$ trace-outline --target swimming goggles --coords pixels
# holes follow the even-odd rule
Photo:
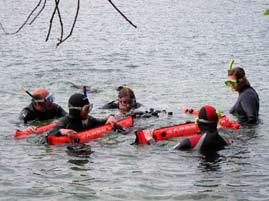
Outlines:
[[[46,103],[47,102],[53,103],[55,98],[54,98],[53,94],[49,94],[45,99]]]
[[[195,124],[198,125],[199,123],[212,124],[217,122],[215,121],[211,121],[203,119],[195,118]]]
[[[84,107],[77,107],[70,105],[69,104],[68,108],[71,109],[82,111],[82,110],[85,111],[89,111],[90,112],[92,110],[93,106],[93,104],[88,104],[86,105],[82,106]]]
[[[195,124],[198,125],[200,123],[210,124],[217,123],[217,121],[212,121],[203,119],[195,118]],[[218,110],[216,110],[216,113],[219,120],[222,116],[222,113]]]
[[[127,105],[128,103],[128,105],[132,105],[133,103],[133,99],[129,99],[123,100],[119,99],[119,101],[118,99],[119,103]]]
[[[227,87],[234,87],[238,85],[238,80],[227,80],[224,82]]]
[[[53,94],[49,94],[45,99],[34,99],[32,100],[36,103],[45,103],[43,102],[53,103],[54,102],[54,98]]]

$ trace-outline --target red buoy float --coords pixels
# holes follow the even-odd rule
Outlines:
[[[235,130],[240,128],[241,125],[239,123],[229,119],[226,115],[222,115],[224,116],[221,116],[218,123],[220,127],[224,128],[228,128],[235,129]],[[198,116],[199,112],[199,110],[198,109],[188,108],[184,108],[182,111],[185,113],[190,114],[194,114],[192,115]]]
[[[137,130],[136,133],[136,143],[139,144],[151,144],[151,142],[156,142],[162,140],[167,140],[173,137],[181,137],[194,135],[200,133],[199,127],[193,122],[186,122],[188,123],[179,124],[171,126],[164,127],[152,130]],[[240,124],[236,122],[231,120],[225,115],[223,115],[219,120],[219,126],[223,128],[239,129],[240,128]],[[199,112],[199,110],[197,109],[187,108],[183,110],[183,112],[197,116],[198,116]],[[194,137],[191,139],[196,139],[199,137]]]
[[[23,138],[28,136],[32,134],[41,134],[51,129],[57,125],[57,122],[51,122],[53,123],[48,124],[35,127],[31,126],[28,127],[22,130],[16,130],[13,136],[15,137],[13,138]]]
[[[193,122],[188,122],[184,123],[160,128],[152,130],[137,130],[136,133],[136,143],[139,144],[150,144],[150,140],[154,140],[155,142],[163,140],[167,140],[174,137],[180,137],[193,135],[199,133],[200,131],[197,125]]]
[[[71,142],[82,143],[86,143],[92,140],[103,137],[110,133],[113,129],[113,126],[110,124],[106,124],[102,126],[101,126],[88,130],[80,132],[75,135],[75,137],[65,136],[61,136],[49,135],[47,138],[47,140],[48,144],[53,145],[58,144],[73,143]],[[133,126],[133,117],[131,116],[129,116],[117,121],[117,124],[124,128],[131,127]]]

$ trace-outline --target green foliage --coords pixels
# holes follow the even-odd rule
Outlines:
[[[266,11],[265,9],[264,15],[269,15],[269,9],[267,9]]]

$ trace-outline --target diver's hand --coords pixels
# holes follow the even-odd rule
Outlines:
[[[63,135],[64,135],[68,136],[73,137],[77,132],[71,129],[60,129],[60,133]]]
[[[117,122],[117,121],[113,115],[109,115],[107,118],[106,124],[111,124],[113,126],[118,123]]]
[[[35,126],[30,126],[26,128],[25,131],[28,131],[34,133],[36,132],[36,128],[38,127]]]

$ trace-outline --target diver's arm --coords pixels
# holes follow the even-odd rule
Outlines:
[[[241,100],[241,104],[242,108],[244,111],[247,117],[247,119],[246,123],[251,124],[255,124],[257,122],[258,118],[258,113],[257,115],[258,109],[256,105],[255,99],[251,96],[247,97],[246,95],[245,98]]]
[[[182,141],[173,147],[173,149],[180,150],[188,150],[192,148],[191,142],[190,142],[188,138],[183,140]]]
[[[115,100],[112,101],[106,104],[101,108],[103,109],[117,109],[118,107],[118,102]]]
[[[33,118],[31,114],[31,111],[27,108],[25,108],[20,112],[19,116],[19,120],[23,121],[25,123],[25,125],[28,121],[33,120]]]
[[[67,113],[60,105],[56,104],[55,105],[57,113],[57,115],[56,113],[57,117],[63,117],[67,115]]]

